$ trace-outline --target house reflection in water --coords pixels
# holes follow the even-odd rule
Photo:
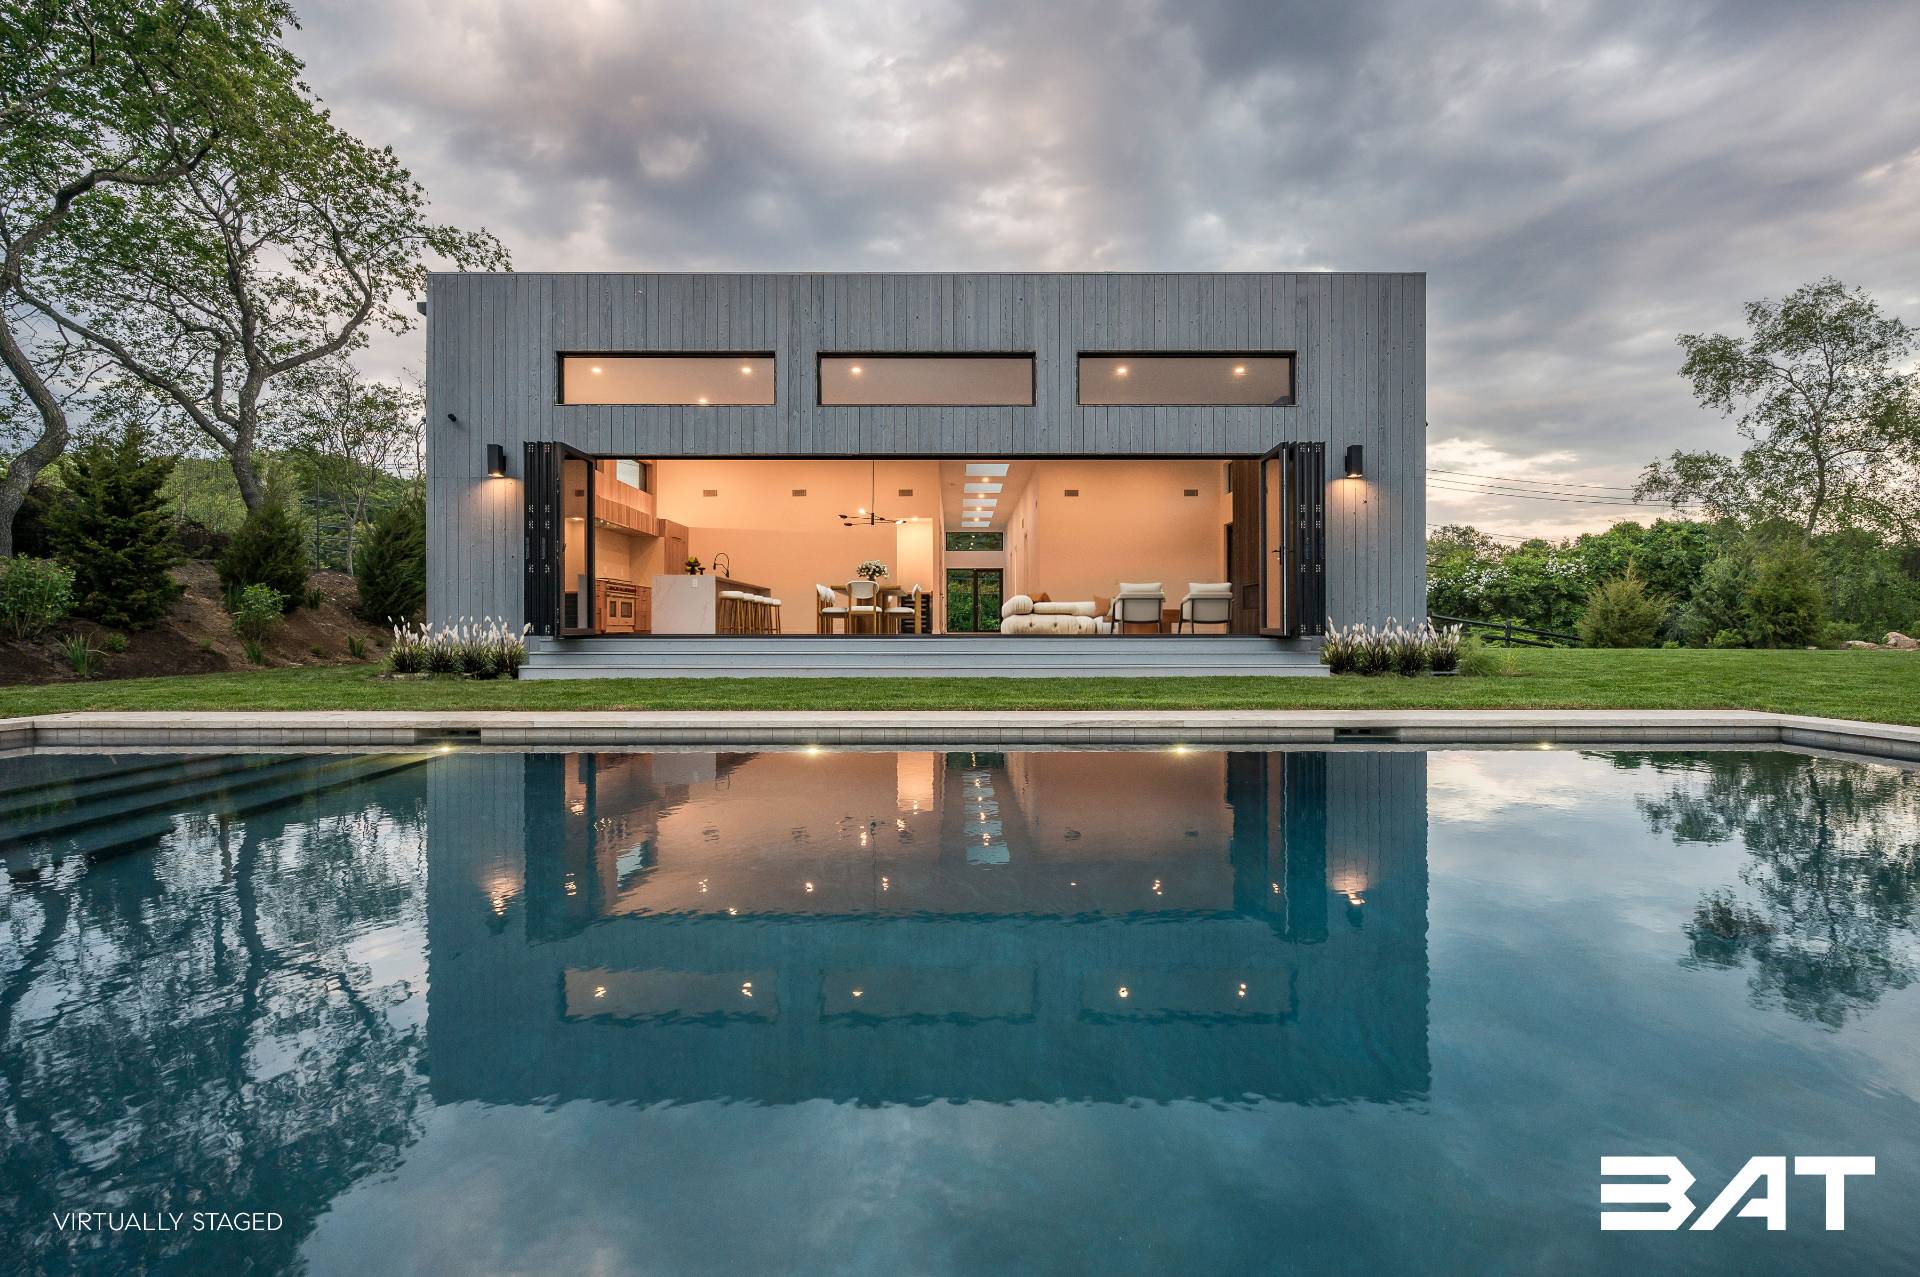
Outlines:
[[[1425,756],[1416,752],[1228,753],[1200,752],[473,754],[447,758],[431,777],[429,1047],[434,1098],[514,1103],[559,1100],[920,1103],[936,1100],[1412,1100],[1429,1088]]]

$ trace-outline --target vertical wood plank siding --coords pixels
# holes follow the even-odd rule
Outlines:
[[[1291,441],[1323,442],[1329,458],[1328,606],[1337,622],[1416,617],[1424,611],[1425,275],[1417,273],[1156,274],[441,274],[430,277],[428,293],[428,611],[437,622],[471,615],[521,619],[522,497],[518,467],[525,440],[559,440],[588,452],[642,456],[1248,456]],[[1077,356],[1084,351],[1297,351],[1295,405],[1279,407],[1082,407],[1077,404]],[[774,351],[777,401],[771,406],[559,406],[558,354],[562,351]],[[821,407],[818,402],[817,356],[833,352],[1033,352],[1037,402],[1031,407]],[[1366,477],[1357,483],[1338,478],[1338,459],[1353,442],[1365,446]],[[484,476],[488,443],[503,445],[515,473],[503,481]]]

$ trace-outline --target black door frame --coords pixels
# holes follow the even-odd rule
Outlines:
[[[533,634],[542,637],[591,637],[594,633],[593,592],[595,561],[592,527],[594,489],[594,466],[598,458],[565,444],[551,441],[529,441],[524,445],[525,517],[523,548],[523,607]],[[587,479],[583,531],[586,560],[586,593],[576,600],[575,620],[585,619],[585,627],[565,627],[565,462],[571,460],[585,462]]]
[[[1261,570],[1260,633],[1273,637],[1300,638],[1325,634],[1325,445],[1321,443],[1287,443],[1272,448],[1258,458]],[[1274,590],[1283,592],[1285,625],[1276,628],[1266,625]],[[1276,503],[1269,487],[1269,462],[1280,461],[1285,485]],[[1277,530],[1268,524],[1269,510],[1277,507],[1283,525]]]

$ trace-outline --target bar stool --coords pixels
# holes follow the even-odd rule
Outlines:
[[[761,595],[758,610],[762,624],[762,632],[769,635],[777,635],[781,631],[780,610],[782,604],[780,599]]]
[[[732,590],[719,591],[717,603],[716,630],[721,633],[738,634],[751,632],[753,624],[752,602],[757,596],[744,591]]]

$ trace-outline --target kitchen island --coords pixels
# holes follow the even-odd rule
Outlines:
[[[762,596],[772,595],[769,587],[721,576],[660,574],[653,577],[652,633],[675,635],[698,634],[735,634],[755,632],[744,620],[732,618],[728,609],[722,607],[721,591],[735,591]]]

